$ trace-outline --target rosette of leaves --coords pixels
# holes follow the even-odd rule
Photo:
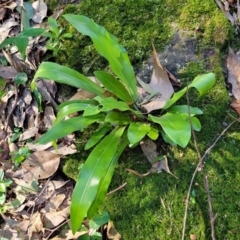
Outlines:
[[[196,77],[189,86],[176,93],[167,101],[159,115],[155,116],[151,114],[143,113],[137,89],[137,84],[133,68],[129,60],[127,52],[118,42],[116,38],[107,31],[86,16],[68,14],[63,16],[69,22],[81,33],[90,37],[95,47],[100,54],[107,59],[111,68],[113,74],[103,71],[98,71],[94,72],[95,76],[101,83],[102,87],[80,73],[64,66],[49,62],[43,62],[40,66],[34,77],[32,84],[32,90],[36,92],[36,79],[41,78],[52,80],[86,90],[97,95],[92,99],[70,101],[63,103],[59,106],[59,110],[55,124],[51,129],[38,140],[38,143],[45,143],[59,139],[72,132],[82,130],[92,124],[99,124],[99,127],[86,144],[85,149],[93,148],[80,171],[75,188],[73,192],[70,213],[72,228],[74,233],[79,229],[84,218],[92,219],[103,202],[115,168],[119,157],[127,146],[134,147],[146,136],[155,141],[161,133],[165,141],[185,148],[191,137],[191,125],[189,119],[191,117],[192,126],[194,130],[199,131],[201,127],[200,121],[194,116],[203,112],[200,109],[186,106],[187,105],[170,107],[192,87],[197,89],[202,94],[212,87],[215,81],[214,74],[210,73]],[[80,112],[78,116],[66,120],[65,117],[75,112]]]

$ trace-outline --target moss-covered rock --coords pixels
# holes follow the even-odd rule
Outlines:
[[[82,0],[80,5],[68,5],[64,10],[63,14],[71,13],[72,14],[82,14],[91,18],[96,22],[101,25],[118,38],[121,43],[127,50],[133,65],[138,66],[150,56],[152,50],[151,45],[152,40],[158,50],[164,49],[176,30],[171,28],[172,23],[179,23],[181,27],[186,30],[193,30],[193,35],[203,38],[202,42],[206,45],[214,43],[218,44],[222,44],[233,37],[233,31],[228,21],[217,7],[214,0],[208,1],[195,0],[181,1],[172,0],[150,1],[141,0],[137,1],[112,1],[108,0],[96,1],[90,0],[86,1]],[[62,18],[60,22],[66,31],[74,34],[73,38],[66,40],[59,53],[56,57],[57,62],[65,65],[85,73],[91,74],[95,70],[103,69],[107,67],[107,61],[100,56],[95,50],[90,39],[80,34]]]

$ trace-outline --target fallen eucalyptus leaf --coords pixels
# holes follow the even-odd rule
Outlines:
[[[148,113],[154,110],[157,110],[163,108],[166,102],[170,99],[174,92],[174,90],[171,82],[168,76],[168,74],[163,67],[160,62],[158,58],[158,57],[157,53],[153,45],[153,61],[154,59],[153,68],[153,72],[151,80],[149,84],[148,83],[149,86],[152,90],[150,95],[150,99],[148,99],[147,98],[148,103],[144,103],[146,102],[146,100],[142,100],[144,104],[141,105],[143,108]],[[149,98],[149,96],[145,97]]]

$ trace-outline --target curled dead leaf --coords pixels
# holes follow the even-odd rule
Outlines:
[[[50,229],[54,228],[67,219],[70,213],[70,208],[68,207],[61,211],[53,212],[49,212],[43,215],[43,219],[44,227]]]
[[[238,100],[233,97],[232,96],[232,100],[230,105],[240,116],[240,100]]]
[[[229,48],[229,52],[227,58],[228,80],[227,78],[227,82],[231,84],[231,91],[236,100],[240,100],[240,56],[235,54],[231,48]]]
[[[34,14],[32,18],[33,21],[37,23],[41,23],[44,18],[46,17],[47,13],[47,6],[44,2],[43,0],[39,0],[34,2],[33,1],[32,6],[34,10]]]
[[[153,71],[150,83],[148,84],[145,83],[145,88],[147,84],[149,89],[149,90],[144,89],[146,97],[143,100],[142,108],[148,113],[154,110],[157,110],[163,108],[165,104],[171,97],[174,92],[174,90],[168,74],[167,72],[161,64],[158,58],[157,52],[156,51],[153,44]],[[140,97],[141,97],[141,93],[139,92]],[[138,80],[141,85],[142,83]]]
[[[155,143],[149,138],[145,138],[143,142],[140,145],[143,152],[146,157],[151,164],[152,165],[151,172],[155,172],[157,171],[158,173],[162,171],[163,170],[178,179],[174,174],[172,174],[169,168],[168,164],[168,160],[166,156],[159,156],[159,154],[157,151],[157,147]]]

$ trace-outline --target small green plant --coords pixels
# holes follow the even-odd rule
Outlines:
[[[22,133],[20,128],[14,128],[13,131],[13,133],[11,137],[10,138],[10,142],[12,143],[18,139]]]
[[[4,40],[0,45],[0,49],[1,49],[9,45],[13,45],[17,47],[21,55],[23,60],[25,60],[26,56],[26,51],[29,41],[29,37],[32,37],[41,35],[45,30],[46,29],[36,28],[27,28],[20,32],[20,34],[16,37],[10,37]]]
[[[30,156],[31,153],[28,147],[23,147],[21,148],[17,151],[12,153],[12,160],[14,163],[14,167],[17,168],[26,158]]]
[[[46,47],[50,50],[52,50],[54,56],[57,55],[57,54],[59,50],[62,46],[62,44],[65,39],[72,38],[72,34],[70,33],[63,33],[63,29],[59,27],[57,22],[54,18],[50,17],[48,19],[49,27],[50,25],[48,32],[46,32],[42,35],[50,38]]]
[[[189,86],[174,94],[170,100],[168,100],[162,109],[161,113],[156,116],[142,112],[141,104],[138,93],[136,80],[133,68],[130,62],[126,51],[118,42],[116,38],[92,20],[84,16],[67,14],[63,16],[69,22],[81,33],[88,36],[92,39],[94,45],[99,53],[108,60],[110,66],[113,74],[103,71],[95,71],[93,75],[102,83],[103,87],[93,82],[87,77],[72,69],[49,62],[42,63],[35,75],[31,85],[32,91],[37,92],[36,85],[36,80],[39,78],[49,79],[75,87],[84,89],[97,95],[94,99],[78,100],[65,102],[60,105],[56,120],[54,126],[38,140],[38,143],[45,143],[59,139],[75,131],[80,131],[92,124],[98,123],[99,127],[86,144],[85,149],[93,148],[86,161],[80,171],[75,188],[73,192],[71,207],[71,217],[72,231],[75,233],[80,227],[82,222],[85,217],[92,219],[95,215],[103,202],[117,163],[119,157],[127,146],[134,147],[145,137],[155,140],[161,135],[166,142],[183,147],[186,147],[190,140],[191,136],[191,127],[189,116],[190,116],[193,129],[197,131],[201,130],[201,125],[196,115],[203,113],[200,109],[185,105],[171,106],[178,100],[192,87],[196,88],[202,95],[213,86],[215,82],[215,77],[213,73],[210,73],[196,77]],[[79,116],[64,120],[66,116],[75,112],[80,112]]]
[[[12,184],[12,180],[6,179],[4,179],[4,170],[2,169],[0,169],[0,210],[1,208],[0,212],[2,212],[2,209],[4,204],[6,200],[7,187],[8,187]]]

